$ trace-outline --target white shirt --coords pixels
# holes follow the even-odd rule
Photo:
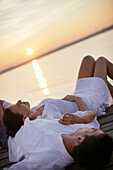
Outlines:
[[[98,77],[89,77],[87,78],[82,78],[77,80],[75,91],[74,95],[81,97],[81,98],[88,108],[90,110],[91,110],[95,111],[97,116],[99,116],[103,114],[105,114],[106,107],[108,104],[108,98],[109,90],[104,80]]]
[[[37,106],[32,109],[35,110],[41,106],[41,105],[45,104],[45,107],[42,116],[37,118],[36,120],[30,121],[27,117],[24,124],[21,128],[17,133],[14,139],[10,137],[8,142],[9,150],[9,157],[10,161],[16,162],[20,161],[20,162],[13,165],[10,169],[19,170],[24,170],[26,169],[30,170],[34,169],[47,170],[51,169],[54,170],[58,169],[62,169],[69,164],[73,162],[73,159],[69,154],[65,148],[64,144],[63,143],[61,134],[65,134],[72,133],[76,131],[80,128],[93,128],[91,127],[99,128],[99,124],[95,118],[91,123],[85,124],[63,125],[58,122],[58,119],[66,112],[75,114],[79,116],[85,114],[85,112],[80,111],[76,111],[79,109],[78,108],[74,102],[64,101],[57,99],[45,99]],[[92,108],[94,105],[99,107],[102,102],[106,102],[106,96],[99,104],[92,101],[96,94],[98,99],[103,94],[101,90],[102,89],[96,91],[94,87],[91,92],[91,90],[89,87],[89,92],[87,89],[83,88],[83,94],[82,99],[85,103],[90,105],[88,107]],[[80,88],[76,88],[75,95],[77,95],[81,97],[82,92]],[[97,78],[97,82],[99,79],[102,83],[101,79]],[[90,101],[88,97],[91,97],[91,103]],[[81,81],[80,78],[77,84]],[[90,79],[88,79],[88,81],[93,81]],[[4,101],[4,107],[6,103]],[[104,86],[106,85],[103,82]],[[75,112],[77,113],[72,113]]]
[[[24,124],[18,132],[15,137],[16,138],[9,138],[9,144],[8,142],[9,148],[9,157],[10,161],[12,161],[16,162],[20,161],[20,162],[13,165],[10,169],[19,170],[30,170],[34,169],[47,170],[58,170],[62,169],[66,166],[74,161],[67,151],[62,140],[62,138],[61,134],[65,134],[72,133],[79,129],[80,128],[90,128],[95,127],[96,123],[94,122],[86,124],[65,125],[60,124],[57,119],[55,120],[51,120],[38,118],[32,121],[30,121],[27,117]],[[86,113],[81,112],[76,115],[82,114]]]
[[[74,102],[72,102],[64,100],[59,99],[47,98],[48,99],[44,99],[41,103],[36,106],[32,108],[32,110],[36,110],[43,105],[45,105],[43,112],[41,117],[42,117],[46,119],[54,119],[58,118],[59,119],[66,113],[73,113],[77,111],[78,111],[78,107],[76,103]]]

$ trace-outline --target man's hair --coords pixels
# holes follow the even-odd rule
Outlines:
[[[78,146],[74,146],[72,153],[72,157],[74,158],[76,163],[82,167],[85,168],[90,169],[101,168],[105,166],[109,161],[111,157],[112,153],[113,145],[113,141],[111,137],[106,134],[101,134],[103,135],[93,136],[85,136],[85,140],[79,145]]]
[[[14,114],[11,110],[10,108],[6,108],[4,111],[3,118],[3,122],[5,126],[6,130],[6,134],[10,136],[14,137],[17,132],[23,124],[23,120],[22,122],[23,116],[18,113],[16,113]]]

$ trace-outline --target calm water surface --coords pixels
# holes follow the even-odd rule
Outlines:
[[[83,57],[84,56],[89,54],[93,56],[96,60],[99,56],[106,56],[112,63],[113,61],[113,30],[89,39],[77,44],[71,46],[42,58],[31,62],[22,66],[7,72],[0,75],[0,97],[1,99],[5,99],[13,103],[20,99],[30,101],[31,105],[32,106],[36,104],[42,100],[43,99],[49,97],[57,98],[61,98],[67,94],[69,94],[73,93],[75,86],[78,72],[81,61]],[[110,81],[113,85],[113,81],[110,80]]]

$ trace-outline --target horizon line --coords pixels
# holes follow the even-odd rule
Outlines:
[[[16,68],[28,63],[35,59],[40,59],[38,58],[44,57],[50,54],[63,49],[72,45],[76,44],[80,42],[88,39],[103,33],[109,31],[113,29],[113,25],[106,27],[98,31],[96,31],[96,32],[86,36],[75,41],[73,41],[70,43],[65,44],[50,51],[44,53],[29,60],[20,64],[14,66],[8,67],[10,68],[5,69],[2,71],[0,71],[0,74],[2,74]]]

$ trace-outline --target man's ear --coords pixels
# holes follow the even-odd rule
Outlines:
[[[27,116],[23,116],[22,120],[24,124],[25,118],[26,120]]]
[[[85,137],[83,136],[79,136],[78,135],[77,140],[78,145],[82,143],[84,141]]]

